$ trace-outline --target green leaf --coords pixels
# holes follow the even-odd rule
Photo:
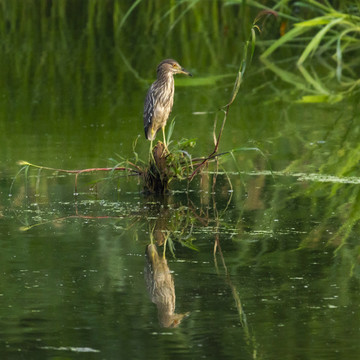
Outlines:
[[[124,16],[123,17],[119,25],[118,24],[117,32],[121,30],[125,23],[127,19],[136,7],[140,4],[142,0],[136,0],[131,6]]]
[[[306,21],[300,22],[295,24],[295,27],[312,27],[321,25],[325,25],[329,23],[331,19],[327,16],[321,16],[323,17],[314,18]]]
[[[342,69],[342,58],[341,41],[341,37],[339,37],[337,41],[336,52],[336,58],[337,62],[336,73],[337,80],[340,82],[341,81]]]
[[[344,97],[340,94],[336,95],[329,95],[323,94],[321,95],[309,95],[303,96],[299,101],[298,99],[297,103],[332,103],[340,102],[343,98]]]
[[[329,29],[343,20],[343,18],[337,18],[326,25],[325,27],[321,29],[307,46],[303,52],[297,63],[299,65],[301,65],[307,58],[310,54],[315,52],[324,36]]]
[[[264,59],[274,52],[275,50],[285,43],[289,41],[291,41],[298,37],[299,35],[309,30],[307,27],[295,27],[292,29],[283,36],[280,38],[269,47],[259,58]]]
[[[241,71],[240,73],[239,71],[235,81],[232,93],[232,96],[229,102],[226,106],[230,106],[233,102],[234,101],[239,90],[241,83],[242,75]]]
[[[166,138],[168,143],[170,142],[173,132],[175,125],[175,116],[170,123],[168,127],[167,136]]]
[[[276,74],[283,80],[286,82],[291,84],[302,90],[307,90],[307,85],[302,78],[296,75],[292,72],[287,71],[272,63],[265,59],[263,59],[264,64],[272,71]]]
[[[327,103],[328,101],[328,95],[308,95],[304,96],[299,100],[298,99],[297,103]]]
[[[329,90],[324,86],[319,78],[314,78],[314,77],[310,75],[310,74],[306,69],[306,68],[301,65],[297,68],[299,68],[299,70],[307,82],[313,86],[316,91],[320,93],[325,95],[329,95]],[[315,72],[315,77],[316,77],[316,73]]]

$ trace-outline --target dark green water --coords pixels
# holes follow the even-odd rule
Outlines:
[[[357,359],[360,348],[359,241],[359,128],[358,96],[350,97],[337,104],[295,104],[300,95],[255,60],[229,113],[219,151],[234,150],[234,155],[221,158],[218,176],[210,169],[187,186],[186,182],[173,183],[171,192],[164,197],[144,196],[141,183],[134,177],[113,178],[98,182],[105,174],[83,174],[79,176],[78,195],[74,196],[74,176],[51,171],[32,169],[15,177],[20,168],[18,160],[56,168],[71,169],[113,166],[123,157],[134,160],[133,143],[139,134],[136,150],[140,158],[147,159],[148,143],[143,136],[142,119],[143,102],[148,84],[154,77],[157,63],[164,58],[172,56],[194,74],[194,78],[178,79],[173,116],[177,116],[173,139],[197,138],[196,148],[187,150],[195,157],[210,153],[213,147],[212,132],[216,109],[228,102],[241,54],[242,31],[223,33],[242,15],[248,15],[240,27],[245,27],[252,13],[237,7],[217,7],[207,2],[191,8],[177,23],[162,2],[154,2],[154,8],[142,2],[124,25],[118,25],[127,8],[123,2],[84,3],[77,9],[68,5],[63,18],[60,4],[56,11],[44,1],[33,12],[14,3],[0,2],[3,9],[0,106],[0,359],[317,359]],[[160,42],[158,33],[173,23],[174,29]],[[200,20],[201,14],[212,17],[219,30]]]

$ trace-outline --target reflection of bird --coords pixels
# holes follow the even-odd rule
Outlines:
[[[167,148],[164,129],[173,106],[174,94],[174,80],[173,75],[180,73],[192,76],[188,71],[181,67],[177,61],[170,59],[165,59],[157,66],[157,79],[151,86],[146,96],[144,107],[144,112],[143,116],[144,122],[145,137],[149,140],[151,140],[151,150],[152,148],[152,142],[155,138],[158,131],[162,129],[165,148]]]
[[[149,244],[146,248],[146,255],[145,278],[151,301],[157,305],[159,322],[164,327],[177,327],[185,316],[186,316],[190,313],[179,314],[175,313],[175,290],[174,281],[165,257],[158,255],[157,248],[155,244]]]

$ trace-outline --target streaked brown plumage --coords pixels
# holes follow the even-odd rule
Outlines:
[[[174,80],[173,75],[180,73],[192,76],[189,72],[180,66],[179,63],[172,59],[165,59],[157,66],[157,78],[148,91],[145,101],[143,118],[144,122],[145,137],[150,141],[154,140],[158,131],[162,128],[164,140],[164,145],[166,146],[165,134],[164,129],[173,106],[174,96]]]
[[[166,260],[165,256],[159,256],[156,245],[154,244],[149,244],[146,248],[146,265],[144,271],[147,288],[152,302],[156,304],[158,311],[158,318],[162,327],[177,327],[185,316],[189,315],[189,313],[175,313],[175,299],[176,301],[174,280]]]

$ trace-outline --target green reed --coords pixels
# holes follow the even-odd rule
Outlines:
[[[179,58],[183,64],[195,64],[211,73],[225,62],[237,64],[239,54],[232,51],[233,40],[241,34],[238,29],[238,16],[240,11],[223,6],[223,1],[206,2],[202,1],[150,1],[137,1],[130,3],[113,0],[96,0],[76,2],[67,0],[51,2],[47,0],[27,1],[17,0],[11,1],[1,0],[0,5],[0,43],[2,54],[0,61],[2,70],[0,76],[1,81],[0,90],[6,93],[6,89],[16,84],[19,90],[14,93],[16,100],[28,112],[39,111],[52,122],[60,114],[79,117],[85,116],[83,104],[87,101],[104,106],[111,107],[119,96],[119,90],[125,83],[129,93],[138,86],[144,86],[145,81],[154,76],[154,67],[162,58],[171,57]],[[2,113],[9,113],[9,102],[2,101],[0,105]],[[70,92],[73,100],[70,104],[65,104],[62,94]],[[231,72],[224,70],[217,78],[221,80],[223,75]],[[129,75],[133,75],[139,82],[129,81]],[[202,48],[200,52],[194,50]]]
[[[311,11],[311,18],[299,18],[287,32],[264,51],[261,57],[266,66],[286,82],[299,89],[299,102],[312,103],[328,102],[332,103],[337,102],[354,93],[359,92],[360,82],[356,75],[357,64],[355,60],[356,54],[360,49],[360,8],[359,3],[346,7],[343,1],[342,11],[336,10],[328,1],[324,3],[314,0],[297,1],[297,7]],[[293,53],[297,58],[295,63],[298,71],[295,75],[292,70],[284,68],[284,63],[277,62],[277,52],[283,57],[285,48],[288,52],[289,47],[294,49]],[[294,66],[293,58],[290,65]],[[321,70],[318,69],[322,63]]]

